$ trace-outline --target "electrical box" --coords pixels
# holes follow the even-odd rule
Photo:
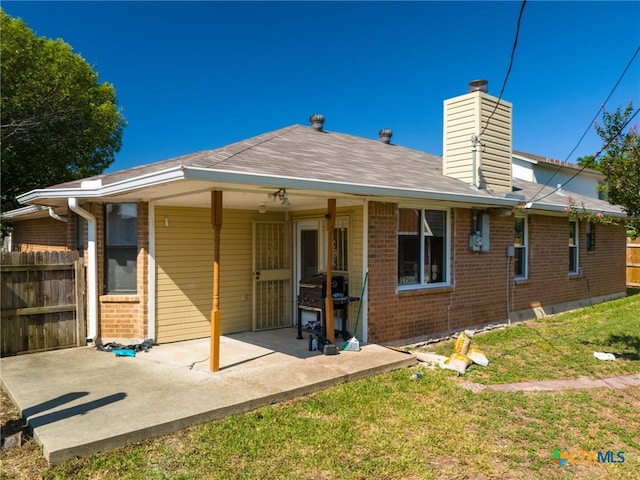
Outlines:
[[[476,252],[480,252],[482,247],[483,242],[483,238],[479,231],[474,234],[469,235],[469,250],[472,251]]]
[[[512,258],[515,256],[515,252],[514,245],[508,245],[506,249],[506,255],[508,258]]]
[[[485,213],[477,216],[475,223],[476,232],[469,236],[469,250],[476,252],[489,252],[490,224],[490,215]]]

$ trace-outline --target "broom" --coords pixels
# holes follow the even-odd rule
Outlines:
[[[356,334],[358,326],[361,310],[362,302],[368,278],[368,270],[367,270],[363,284],[358,310],[356,318],[356,321],[354,329],[354,335]],[[359,342],[355,336],[352,336],[344,345],[341,350],[349,350],[360,351]]]

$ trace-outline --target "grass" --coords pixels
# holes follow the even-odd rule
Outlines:
[[[594,378],[640,373],[640,296],[630,296],[621,300],[597,305],[564,314],[516,324],[508,328],[477,336],[472,339],[471,347],[480,349],[491,360],[487,368],[473,367],[468,370],[468,380],[488,384],[508,383],[532,380],[575,378],[583,376]],[[453,342],[444,342],[433,347],[434,352],[447,356],[453,352]],[[613,353],[619,361],[601,361],[592,356],[595,351]]]
[[[450,371],[423,369],[425,376],[417,381],[409,379],[416,367],[339,385],[308,397],[197,426],[172,435],[139,443],[109,453],[70,461],[55,467],[46,466],[33,442],[19,449],[25,470],[19,475],[5,466],[14,464],[11,451],[2,453],[0,478],[87,479],[335,479],[585,479],[590,478],[635,479],[640,468],[640,388],[576,390],[557,392],[471,392],[460,387],[463,378]],[[640,294],[594,307],[475,336],[472,343],[485,351],[491,360],[489,367],[470,367],[465,379],[487,383],[582,376],[604,376],[640,372],[640,326],[638,320]],[[562,451],[624,451],[625,463],[617,464],[582,462],[559,467],[549,459],[556,448]],[[619,357],[614,363],[594,360],[593,350],[611,351]],[[452,343],[436,346],[443,354],[451,353]]]

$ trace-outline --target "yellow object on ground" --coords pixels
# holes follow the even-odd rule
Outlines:
[[[459,353],[454,353],[446,360],[441,364],[442,368],[456,371],[461,374],[465,373],[466,369],[472,362],[470,358],[463,354]]]

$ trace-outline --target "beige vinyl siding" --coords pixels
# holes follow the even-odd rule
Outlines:
[[[162,343],[206,337],[210,335],[210,317],[212,306],[213,233],[210,209],[157,206],[155,211],[156,225],[155,230],[156,252],[156,305],[157,341]],[[257,220],[282,220],[281,216],[276,214],[259,214],[254,211],[224,210],[221,234],[220,289],[221,334],[252,330],[252,221]],[[166,228],[164,218],[169,220]]]
[[[444,174],[470,184],[472,183],[472,171],[471,136],[479,133],[479,118],[477,107],[477,97],[470,94],[444,101],[444,111],[443,170]]]
[[[481,138],[484,147],[479,150],[480,165],[483,187],[503,191],[511,191],[512,171],[512,130],[511,126],[512,118],[512,107],[510,103],[501,100],[497,109],[495,109],[498,99],[485,94],[481,94],[481,122],[482,128],[489,123]],[[493,116],[489,118],[494,110]]]
[[[511,168],[512,150],[512,104],[501,99],[498,107],[492,115],[498,99],[483,92],[477,91],[444,101],[443,162],[443,174],[471,184],[473,180],[473,161],[471,136],[479,136],[482,146],[478,146],[476,154],[476,163],[478,171],[477,186],[502,191],[510,191],[512,174]]]
[[[350,295],[360,297],[364,280],[363,265],[363,242],[364,234],[363,230],[364,224],[364,206],[352,211],[352,216],[351,229],[352,231],[350,239],[352,242],[350,274],[350,282],[349,291]],[[348,313],[349,323],[348,327],[353,335],[362,340],[362,317],[359,322],[358,331],[354,332],[355,323],[359,305],[357,302],[349,305],[349,309]]]

